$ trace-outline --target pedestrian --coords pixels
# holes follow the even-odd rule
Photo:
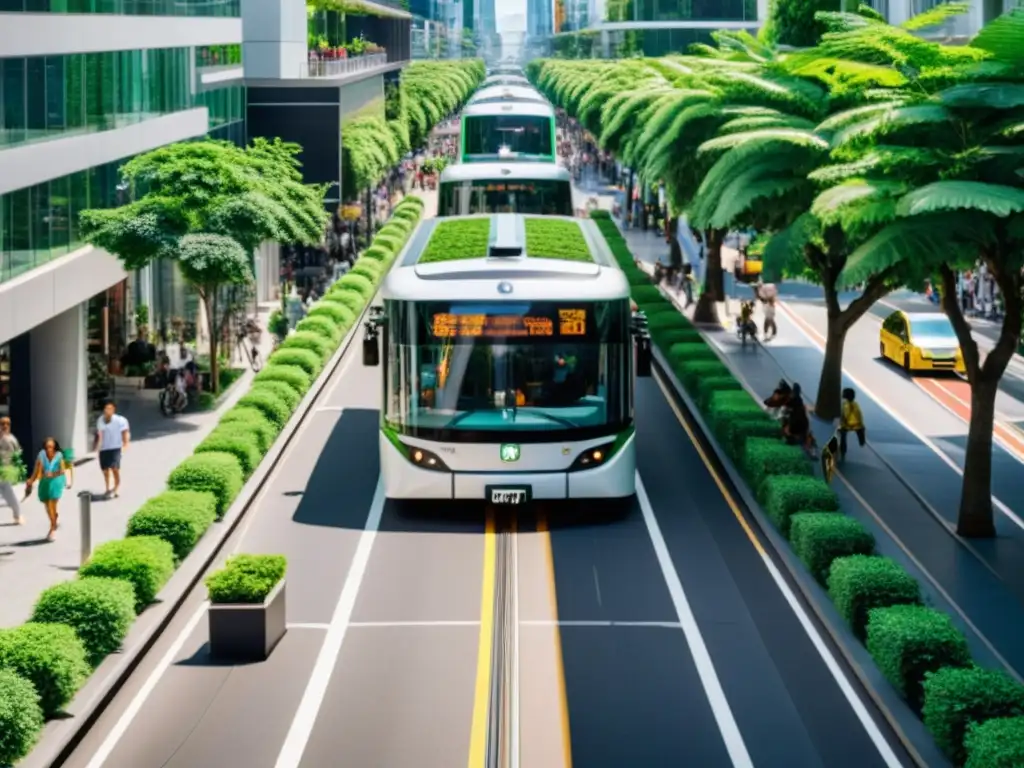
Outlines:
[[[769,296],[764,303],[764,341],[770,341],[777,333],[776,315],[775,296]]]
[[[128,448],[130,440],[130,430],[128,420],[117,413],[115,403],[108,399],[104,404],[103,412],[96,423],[96,438],[94,450],[98,451],[100,467],[104,478],[106,499],[117,498],[119,494],[121,461],[123,454]]]
[[[9,417],[0,417],[0,495],[12,512],[14,525],[20,525],[24,524],[17,495],[13,488],[13,483],[19,482],[24,478],[19,471],[20,462],[16,461],[22,452],[21,445],[11,430],[11,421]]]
[[[42,448],[36,459],[33,473],[26,483],[26,498],[31,494],[33,486],[38,482],[38,498],[44,504],[49,518],[50,526],[47,541],[54,541],[56,531],[59,527],[58,504],[65,489],[71,489],[73,482],[73,466],[66,461],[58,443],[54,438],[48,437],[43,442]]]
[[[842,393],[842,400],[840,426],[840,458],[844,460],[847,452],[847,433],[852,431],[856,434],[860,446],[865,446],[866,440],[866,432],[862,412],[859,405],[855,400],[855,391],[851,388],[845,388]]]

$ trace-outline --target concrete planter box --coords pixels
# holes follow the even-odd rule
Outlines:
[[[262,604],[210,604],[208,611],[209,640],[211,657],[220,660],[240,662],[265,661],[286,633],[286,597],[285,580],[281,579]]]
[[[140,390],[144,389],[145,377],[127,376],[114,376],[115,390]]]

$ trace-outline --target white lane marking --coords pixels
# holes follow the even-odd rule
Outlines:
[[[323,406],[316,408],[316,412],[340,412],[345,410],[345,406]]]
[[[844,369],[843,375],[854,383],[862,392],[872,399],[899,424],[934,453],[951,469],[962,477],[964,473],[957,463],[951,458],[934,442],[919,431],[903,418],[890,406],[859,380]],[[802,326],[802,322],[807,322],[784,304],[779,303],[785,314],[789,314],[793,325],[815,348],[821,351],[822,347]],[[992,501],[994,506],[1020,528],[1024,531],[1024,521],[1011,509],[993,494]]]
[[[593,576],[596,593],[597,601],[599,607],[603,607],[602,597],[600,587],[598,574],[597,570],[596,566],[592,566]]]
[[[329,624],[325,623],[287,623],[287,629],[306,630],[325,630],[329,629]]]
[[[130,703],[87,764],[87,768],[102,768],[131,724],[159,683],[162,677],[180,653],[186,642],[206,614],[208,603],[204,601],[191,617]]]
[[[753,768],[753,764],[718,677],[697,623],[685,594],[681,580],[672,563],[670,554],[642,482],[639,472],[636,472],[636,492],[646,526],[678,618],[703,688],[732,763],[737,768]]]
[[[362,532],[324,641],[309,679],[304,693],[276,762],[276,768],[298,768],[312,732],[341,650],[366,570],[381,520],[385,503],[383,481],[379,480],[365,527]]]
[[[398,628],[443,627],[478,627],[481,621],[477,620],[467,620],[463,621],[457,620],[450,621],[442,620],[436,621],[385,621],[349,622],[349,628]]]
[[[598,627],[602,628],[613,627],[642,628],[662,628],[679,630],[683,626],[678,622],[636,621],[590,620],[521,620],[519,625],[524,626],[549,627]]]

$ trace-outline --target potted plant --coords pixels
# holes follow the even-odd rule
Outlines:
[[[288,336],[289,330],[289,326],[288,319],[280,309],[275,309],[270,315],[268,322],[268,329],[275,338],[277,343],[281,343]]]
[[[279,555],[239,555],[229,559],[223,568],[208,576],[205,582],[210,602],[208,617],[210,651],[211,657],[233,661],[261,661],[267,659],[286,631],[286,612],[285,585],[286,559]]]

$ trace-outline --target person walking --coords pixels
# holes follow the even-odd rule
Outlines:
[[[109,400],[104,403],[103,413],[97,421],[95,446],[94,450],[98,451],[100,467],[104,478],[106,499],[117,498],[119,494],[121,461],[123,454],[128,448],[130,440],[129,422],[126,418],[116,413],[116,407],[113,401]]]
[[[73,484],[73,466],[66,461],[58,443],[54,438],[48,437],[44,441],[36,460],[33,473],[26,483],[26,498],[31,494],[33,486],[38,483],[38,498],[45,506],[50,522],[50,528],[46,541],[54,541],[56,531],[59,527],[58,504],[65,489],[70,489]]]
[[[764,341],[769,341],[775,337],[777,333],[775,297],[770,296],[764,302],[763,308],[764,312]]]
[[[845,459],[847,451],[847,434],[852,431],[857,435],[859,445],[863,447],[866,443],[866,432],[862,412],[859,405],[855,400],[855,391],[851,388],[845,388],[842,393],[842,400],[840,424],[840,443],[839,450],[841,459]]]
[[[13,515],[13,521],[15,525],[23,525],[24,521],[20,511],[20,504],[16,493],[13,488],[13,483],[18,482],[22,479],[16,460],[22,451],[20,444],[11,431],[11,420],[7,416],[0,418],[0,496],[11,510]]]

